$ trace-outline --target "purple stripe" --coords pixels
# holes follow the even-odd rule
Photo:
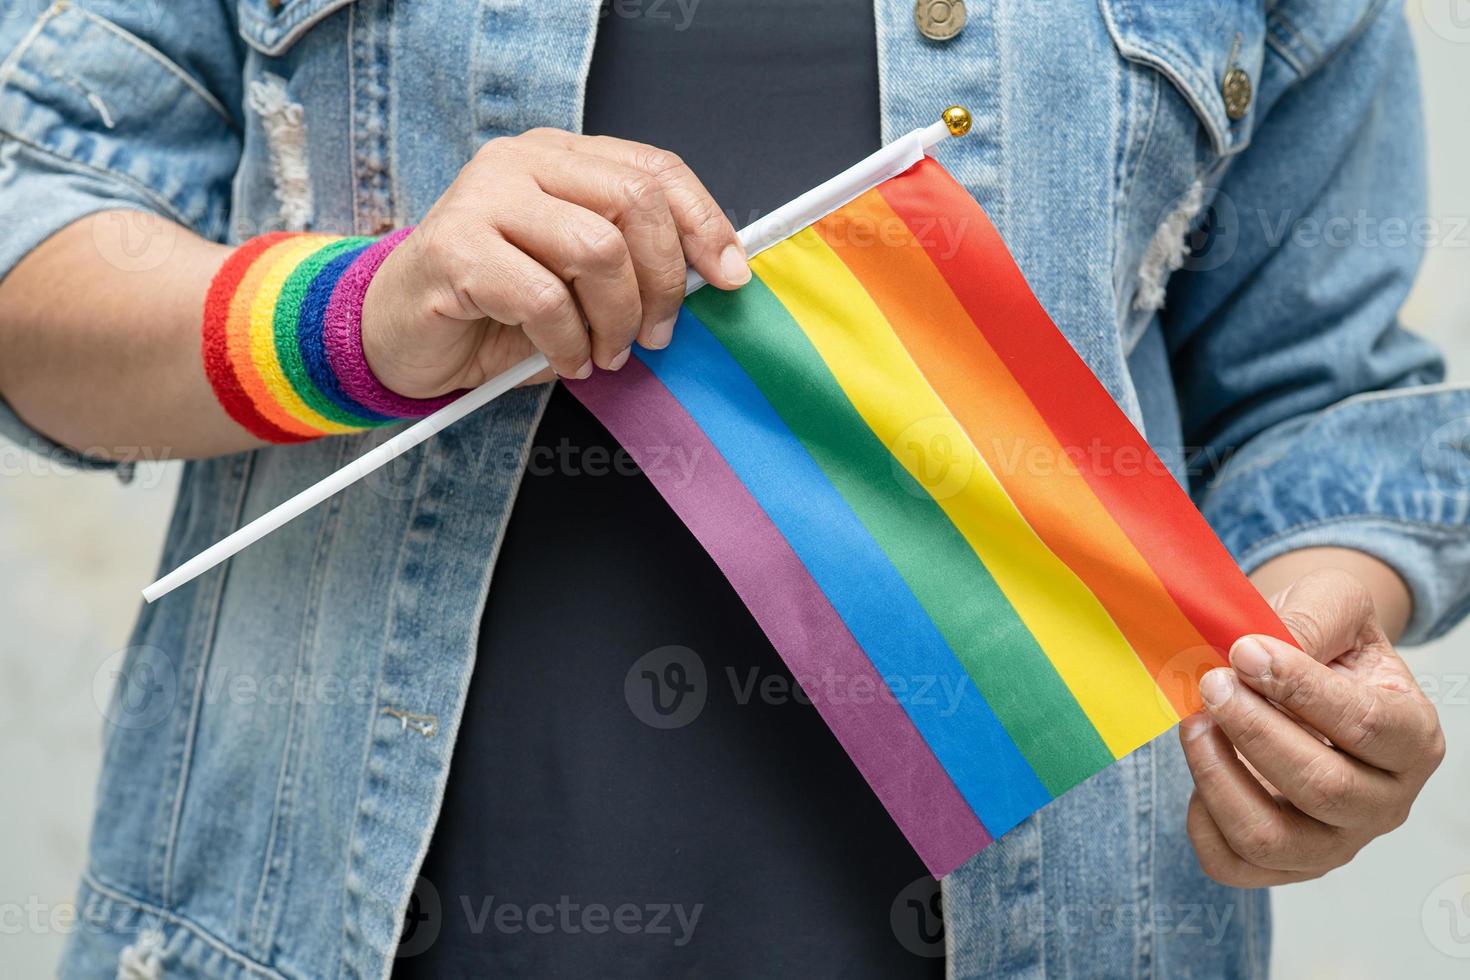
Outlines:
[[[361,338],[361,312],[366,293],[374,275],[387,257],[413,230],[411,226],[394,232],[380,239],[362,251],[338,280],[324,317],[323,340],[332,370],[343,392],[349,399],[374,412],[395,418],[419,418],[428,415],[465,394],[462,390],[427,399],[407,398],[394,392],[379,381],[366,361]]]
[[[680,449],[695,466],[693,480],[682,469],[652,467],[647,476],[720,567],[798,681],[814,677],[818,682],[807,689],[813,703],[933,875],[941,878],[990,842],[990,837],[902,708],[888,693],[882,679],[789,544],[686,411],[643,363],[634,357],[617,373],[596,372],[591,379],[566,385],[635,458],[645,458],[641,450]],[[851,688],[832,697],[823,695],[829,677]]]

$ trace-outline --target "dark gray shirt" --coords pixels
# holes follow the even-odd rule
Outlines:
[[[541,425],[496,568],[445,804],[423,874],[437,894],[437,937],[425,952],[400,962],[399,977],[941,977],[942,941],[913,922],[913,898],[926,893],[926,872],[719,571],[618,444],[564,389],[556,389]],[[873,9],[867,0],[613,0],[605,10],[588,83],[585,129],[671,148],[690,164],[739,228],[878,148],[880,135]]]

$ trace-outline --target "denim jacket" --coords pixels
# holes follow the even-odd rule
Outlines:
[[[1047,311],[1191,492],[1244,568],[1297,547],[1338,544],[1375,554],[1398,570],[1414,592],[1411,642],[1443,633],[1470,602],[1468,393],[1443,384],[1438,353],[1395,321],[1420,256],[1423,163],[1415,64],[1400,7],[1384,0],[970,1],[964,31],[942,42],[921,35],[911,0],[876,0],[884,138],[933,121],[946,103],[968,105],[975,130],[937,153],[993,217]],[[443,791],[497,548],[547,389],[511,394],[142,612],[118,674],[90,852],[62,974],[77,977],[386,977]],[[59,0],[53,6],[10,0],[0,21],[0,274],[55,230],[93,211],[129,207],[163,214],[211,239],[234,240],[282,226],[368,235],[418,220],[482,142],[539,125],[578,129],[599,0]],[[1240,976],[1266,969],[1265,897],[1215,886],[1200,875],[1182,828],[1188,780],[1172,737],[1133,754],[1041,812],[944,882],[945,944],[952,976]],[[187,463],[160,565],[168,569],[385,438],[379,432]],[[5,430],[39,452],[89,466],[5,411]],[[143,269],[167,261],[167,242],[147,242],[112,259]],[[634,14],[679,16],[689,5],[646,0]]]

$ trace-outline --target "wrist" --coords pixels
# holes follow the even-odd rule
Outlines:
[[[414,260],[411,242],[405,242],[388,254],[369,283],[362,299],[360,319],[361,349],[366,366],[381,385],[396,396],[413,401],[435,399],[455,391],[459,374],[442,366],[445,360],[430,355],[421,339],[416,344],[412,335],[422,318],[415,314],[420,305],[413,272]]]
[[[1254,570],[1249,577],[1258,590],[1269,600],[1307,573],[1321,569],[1337,569],[1352,575],[1366,587],[1373,599],[1378,621],[1391,640],[1396,640],[1403,633],[1412,613],[1412,595],[1403,579],[1390,565],[1367,553],[1355,549],[1336,547],[1309,547],[1285,553],[1269,560]]]

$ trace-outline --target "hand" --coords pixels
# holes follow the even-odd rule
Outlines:
[[[485,143],[409,237],[387,257],[366,292],[362,316],[363,346],[369,365],[383,385],[407,397],[429,397],[482,382],[540,349],[562,377],[587,377],[594,365],[613,371],[625,364],[634,340],[654,349],[668,344],[684,293],[686,259],[711,284],[728,290],[749,281],[750,271],[733,227],[689,168],[671,153],[633,142],[541,129]]]
[[[1196,785],[1188,808],[1187,829],[1203,869],[1214,879],[1236,887],[1258,887],[1308,880],[1346,863],[1369,841],[1403,824],[1416,797],[1443,757],[1444,741],[1437,714],[1378,623],[1369,591],[1354,577],[1339,571],[1316,571],[1299,578],[1273,603],[1302,649],[1269,637],[1243,637],[1231,649],[1231,668],[1214,669],[1200,681],[1207,709],[1185,720],[1180,729],[1184,752]]]

